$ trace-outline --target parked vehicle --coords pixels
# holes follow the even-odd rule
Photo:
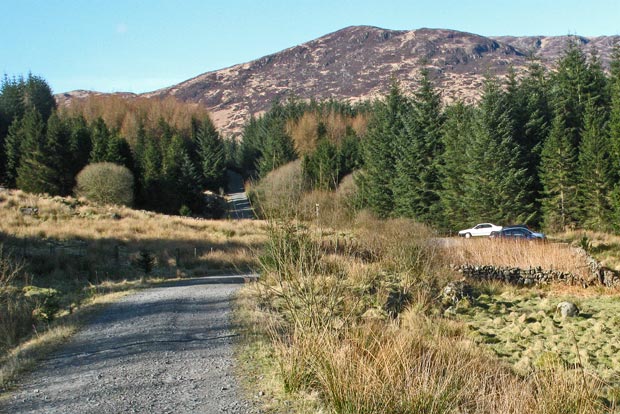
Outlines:
[[[494,224],[490,223],[481,223],[471,228],[462,230],[458,232],[459,236],[467,238],[473,237],[490,236],[494,232],[498,232],[502,230],[502,226],[498,226]]]
[[[534,232],[525,227],[519,226],[506,226],[501,230],[496,232],[492,232],[490,235],[491,238],[507,239],[520,240],[538,240],[542,241],[546,240],[546,236],[542,233]]]

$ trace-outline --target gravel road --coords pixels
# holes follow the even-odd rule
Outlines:
[[[36,371],[24,378],[19,388],[0,408],[0,412],[15,413],[249,413],[259,412],[243,399],[233,373],[233,345],[235,336],[231,322],[230,299],[243,280],[238,277],[221,277],[186,280],[138,292],[110,305],[58,352],[46,359]]]

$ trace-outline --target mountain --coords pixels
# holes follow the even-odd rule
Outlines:
[[[202,104],[208,108],[216,125],[226,133],[237,133],[250,115],[257,115],[268,109],[275,99],[284,99],[288,97],[324,99],[332,98],[354,101],[376,97],[386,93],[392,78],[397,79],[405,90],[414,90],[421,68],[428,68],[445,101],[449,102],[459,98],[470,103],[478,98],[484,77],[488,74],[505,76],[511,66],[518,72],[526,68],[532,56],[551,68],[564,49],[569,36],[487,37],[447,29],[389,30],[367,26],[352,26],[311,41],[253,61],[202,74],[179,84],[140,95],[155,98],[173,96],[182,101]],[[587,52],[595,47],[607,67],[614,40],[620,42],[620,36],[578,37]],[[68,105],[74,99],[81,99],[89,95],[89,91],[76,91],[56,96],[61,105]]]

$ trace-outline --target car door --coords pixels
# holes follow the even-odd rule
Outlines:
[[[474,227],[472,234],[474,236],[482,236],[487,235],[489,234],[490,224],[483,223],[478,225]]]

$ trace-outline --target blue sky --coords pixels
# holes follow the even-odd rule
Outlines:
[[[204,72],[242,63],[305,42],[350,25],[371,25],[389,29],[446,28],[486,35],[552,35],[577,34],[585,36],[620,35],[620,0],[500,0],[494,1],[440,0],[430,1],[408,0],[343,0],[175,0],[0,0],[0,74],[17,75],[31,73],[43,76],[57,93],[77,89],[90,89],[108,92],[117,91],[145,92],[177,83]]]

